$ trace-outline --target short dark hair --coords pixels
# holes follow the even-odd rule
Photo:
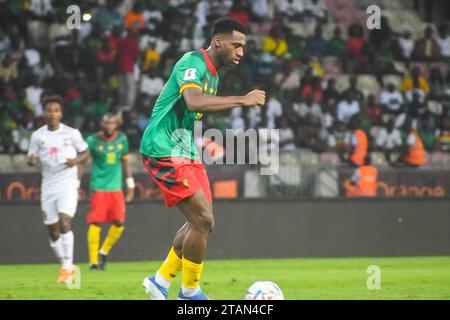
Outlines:
[[[240,22],[233,18],[229,16],[225,16],[218,19],[213,22],[211,35],[214,36],[218,34],[228,34],[234,32],[232,31],[237,31],[243,33],[243,34],[247,34],[247,30],[246,29]]]
[[[60,106],[62,111],[64,104],[64,99],[59,95],[51,95],[43,98],[43,102],[42,103],[44,110],[45,110],[48,104],[51,103],[58,103]]]

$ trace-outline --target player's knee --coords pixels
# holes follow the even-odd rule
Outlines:
[[[211,211],[209,210],[202,210],[200,215],[198,216],[197,223],[198,227],[207,232],[211,232],[214,227],[214,217]]]
[[[60,222],[60,228],[62,233],[66,233],[70,231],[71,231],[71,225],[70,220],[66,219],[61,219]]]

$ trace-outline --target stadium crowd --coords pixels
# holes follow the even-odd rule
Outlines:
[[[280,145],[284,149],[308,148],[316,152],[333,151],[343,154],[349,150],[354,122],[367,134],[369,149],[385,152],[389,162],[390,154],[404,147],[410,130],[417,130],[426,150],[450,152],[450,36],[447,25],[428,25],[420,38],[414,38],[409,25],[401,32],[393,31],[387,19],[383,17],[380,29],[368,30],[365,26],[355,23],[347,26],[337,23],[330,13],[330,0],[266,0],[244,1],[218,0],[168,0],[164,1],[124,0],[79,0],[82,16],[80,29],[69,30],[66,25],[68,15],[66,11],[72,0],[7,0],[0,3],[0,153],[26,153],[32,131],[43,124],[41,100],[45,95],[60,94],[65,100],[65,123],[81,129],[84,137],[98,130],[99,118],[107,112],[121,112],[123,117],[122,129],[129,136],[131,149],[138,147],[141,134],[147,125],[155,101],[174,64],[184,52],[208,46],[208,30],[213,19],[225,15],[233,16],[250,30],[243,64],[235,69],[223,70],[219,95],[240,95],[256,87],[265,90],[268,96],[265,108],[235,108],[228,114],[204,117],[204,128],[215,127],[221,129],[280,128]],[[361,90],[361,82],[368,75],[375,80],[370,90]],[[307,28],[309,32],[299,32],[300,28]]]

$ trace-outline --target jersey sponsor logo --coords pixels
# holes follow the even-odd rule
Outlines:
[[[184,75],[184,79],[182,80],[191,80],[196,79],[196,71],[198,71],[194,68],[190,68],[186,70]]]

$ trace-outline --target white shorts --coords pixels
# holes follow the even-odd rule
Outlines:
[[[59,214],[62,213],[66,214],[73,218],[75,214],[77,208],[78,198],[78,188],[69,188],[71,189],[66,189],[62,192],[55,192],[47,194],[41,194],[41,206],[43,217],[43,221],[45,225],[51,225],[57,223],[59,220]]]

